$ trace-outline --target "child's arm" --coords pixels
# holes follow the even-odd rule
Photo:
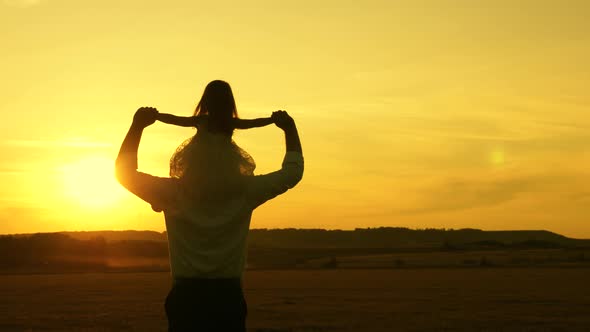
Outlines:
[[[275,122],[269,117],[267,118],[245,119],[241,119],[235,118],[234,121],[234,127],[237,129],[246,129],[266,126],[271,124]]]
[[[181,116],[177,116],[170,114],[163,113],[159,113],[157,116],[157,120],[158,120],[165,123],[184,127],[196,127],[198,121],[198,117],[194,116],[187,117]]]

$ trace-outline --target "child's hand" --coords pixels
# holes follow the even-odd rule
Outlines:
[[[147,127],[155,122],[159,113],[156,108],[150,107],[142,107],[138,109],[134,115],[133,120],[133,124],[137,125],[143,128]]]
[[[295,123],[293,119],[287,112],[283,110],[278,110],[280,111],[273,112],[271,118],[277,127],[282,128],[280,129],[286,130],[295,126]]]

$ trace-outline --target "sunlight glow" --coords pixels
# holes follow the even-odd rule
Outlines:
[[[385,226],[419,228],[544,229],[574,237],[590,237],[590,93],[590,1],[496,1],[425,0],[421,1],[244,1],[212,2],[29,0],[0,0],[1,69],[0,130],[0,234],[93,229],[151,229],[164,232],[163,216],[115,181],[113,163],[137,108],[150,105],[165,113],[190,116],[209,82],[218,78],[230,82],[241,118],[267,117],[274,110],[285,109],[294,117],[301,137],[306,163],[303,179],[295,188],[256,209],[251,228],[308,228],[347,229]],[[169,176],[169,158],[182,141],[195,134],[195,129],[157,123],[144,130],[139,150],[139,169],[154,176]],[[255,159],[259,175],[279,170],[285,149],[284,135],[275,125],[234,132],[235,142]]]
[[[61,170],[63,176],[64,186],[64,194],[70,199],[83,207],[90,208],[101,208],[112,207],[121,200],[125,193],[115,179],[113,172],[113,161],[105,157],[96,157],[86,157],[75,162],[64,166]]]

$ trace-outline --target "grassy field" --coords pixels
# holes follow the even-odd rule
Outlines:
[[[580,268],[463,268],[459,269],[321,270],[268,271],[248,271],[245,276],[245,286],[249,309],[248,323],[249,331],[554,331],[590,331],[590,269]],[[162,305],[170,284],[168,273],[98,273],[94,274],[15,275],[0,276],[0,331],[165,331],[167,325]]]

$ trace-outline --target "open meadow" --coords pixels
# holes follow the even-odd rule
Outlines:
[[[580,268],[463,268],[459,269],[311,270],[248,271],[245,276],[245,286],[249,309],[248,324],[250,331],[590,331],[590,269]],[[10,275],[0,276],[0,331],[165,331],[166,325],[163,304],[170,282],[168,273],[155,272],[151,273],[117,273]]]

